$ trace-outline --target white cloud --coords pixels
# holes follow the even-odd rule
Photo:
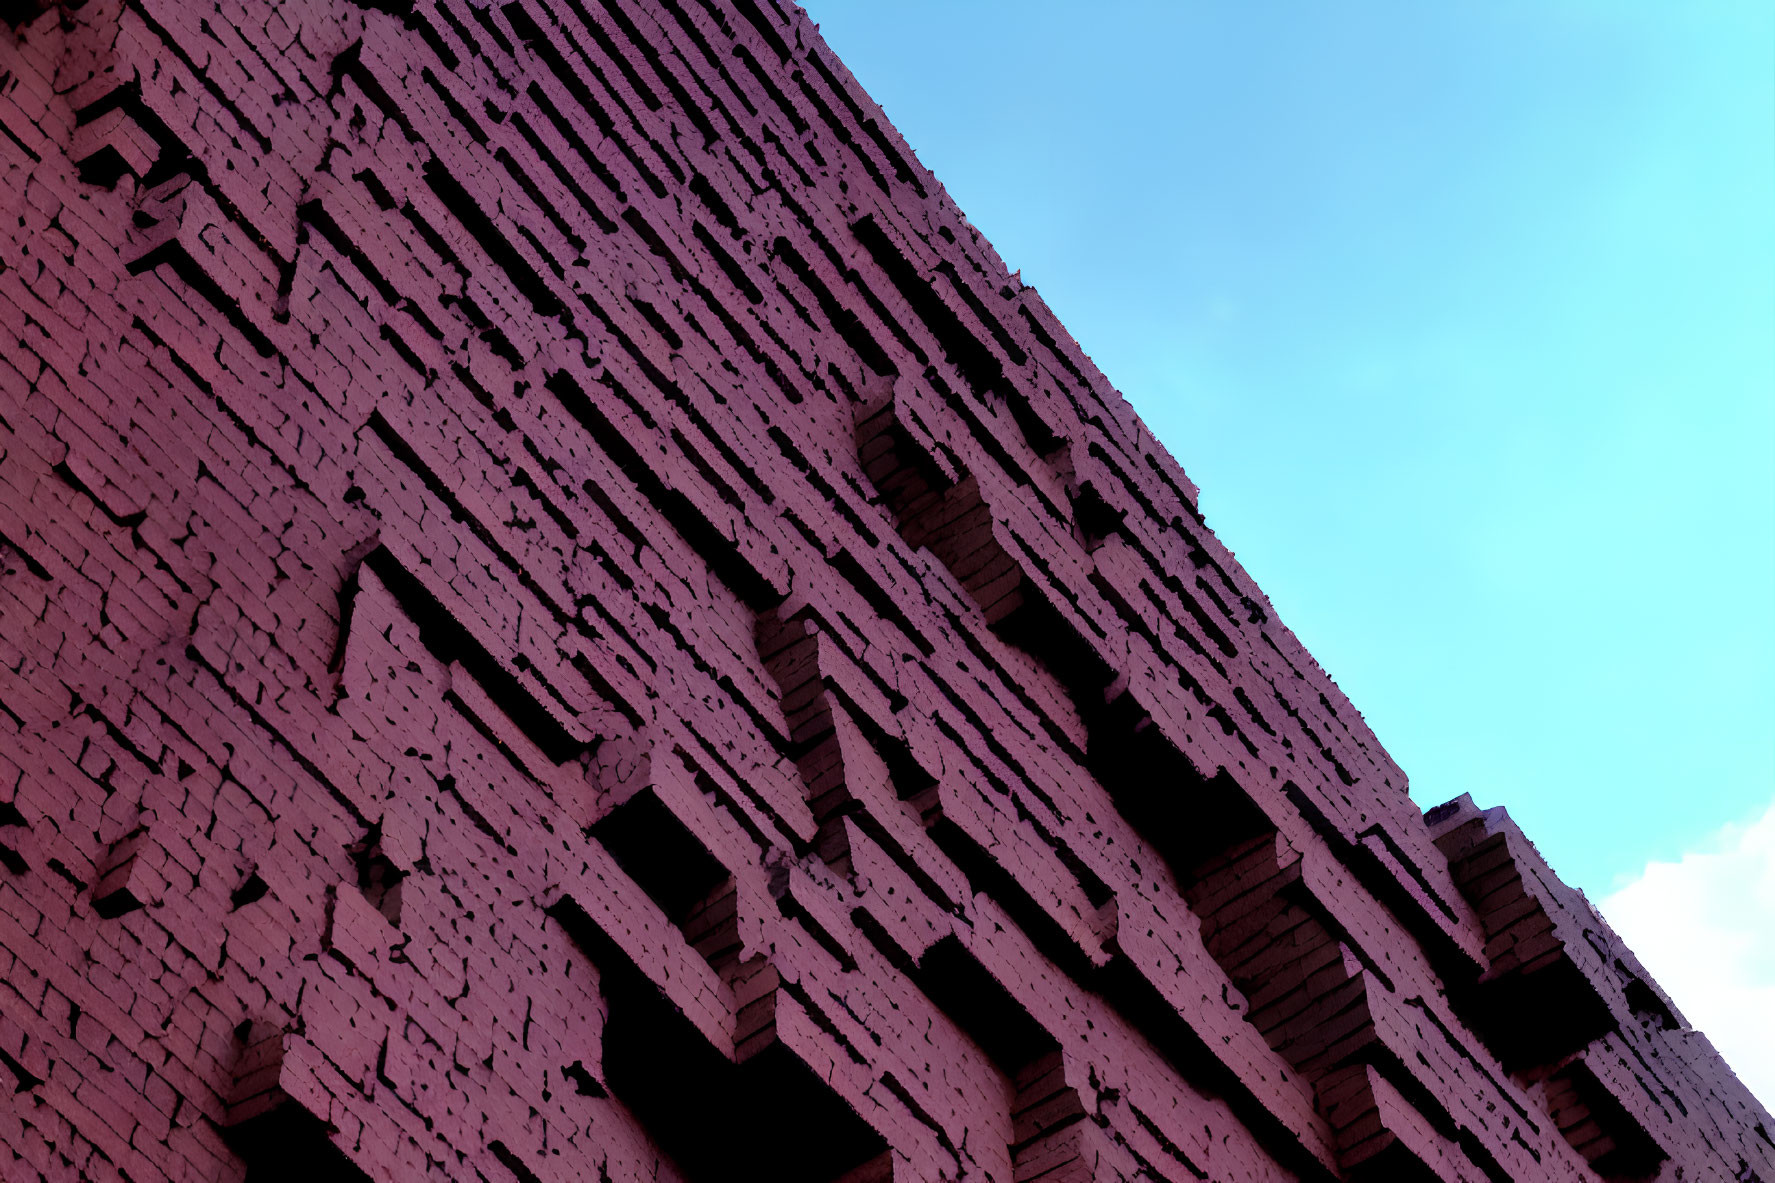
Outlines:
[[[1775,1109],[1775,807],[1775,803],[1751,823],[1726,825],[1700,850],[1686,852],[1677,863],[1650,862],[1642,875],[1600,901],[1600,910],[1690,1022],[1705,1033],[1735,1072],[1767,1108]]]

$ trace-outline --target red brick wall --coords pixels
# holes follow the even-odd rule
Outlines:
[[[1195,488],[1040,301],[1007,271],[798,12],[748,0],[95,0],[45,11],[23,0],[0,36],[0,1019],[0,1177],[27,1180],[1093,1179],[1775,1179],[1770,1120],[1578,894],[1561,885],[1505,816],[1459,801],[1420,817],[1398,767],[1195,511]]]

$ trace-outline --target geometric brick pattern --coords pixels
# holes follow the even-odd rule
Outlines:
[[[540,1180],[764,1177],[797,1180],[1775,1180],[1771,1120],[1580,896],[1560,883],[1505,815],[1460,800],[1421,816],[1395,763],[1198,514],[1195,488],[1044,306],[998,259],[798,11],[760,0],[87,0],[9,0],[0,51],[0,1081],[0,1172],[7,1180]]]

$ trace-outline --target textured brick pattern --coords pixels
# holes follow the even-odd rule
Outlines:
[[[1197,514],[1195,489],[1055,320],[980,238],[797,11],[750,0],[92,0],[8,0],[0,42],[0,1065],[0,1176],[7,1180],[1044,1180],[1775,1180],[1770,1120],[1579,895],[1560,884],[1508,819],[1461,801],[1420,816],[1399,769]]]

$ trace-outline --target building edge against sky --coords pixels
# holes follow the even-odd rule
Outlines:
[[[814,2],[809,15],[1011,265],[1033,283],[1204,488],[1202,511],[1411,774],[1414,799],[1426,807],[1462,792],[1510,807],[1563,878],[1588,892],[1685,1008],[1767,1096],[1775,1088],[1775,928],[1775,851],[1760,837],[1775,823],[1775,511],[1775,268],[1775,78],[1766,67],[1775,13],[1734,5],[1412,6],[1380,1],[1274,19],[1260,10],[1126,3],[1113,21],[1079,22],[1064,5],[878,6]],[[1706,585],[1710,624],[1650,647],[1636,638]],[[1677,538],[1681,562],[1643,562],[1648,547]]]
[[[1087,23],[1062,3],[940,5],[813,3],[809,14],[969,215],[1045,298],[1205,489],[1202,510],[1389,744],[1425,808],[1460,792],[1513,806],[1562,876],[1600,898],[1654,862],[1706,848],[1721,825],[1750,823],[1775,798],[1775,347],[1767,328],[1775,316],[1775,78],[1766,67],[1775,11],[1734,4],[1415,5],[1378,0],[1288,14],[1224,6],[1123,3]],[[1702,586],[1709,609],[1668,645],[1637,640]]]

